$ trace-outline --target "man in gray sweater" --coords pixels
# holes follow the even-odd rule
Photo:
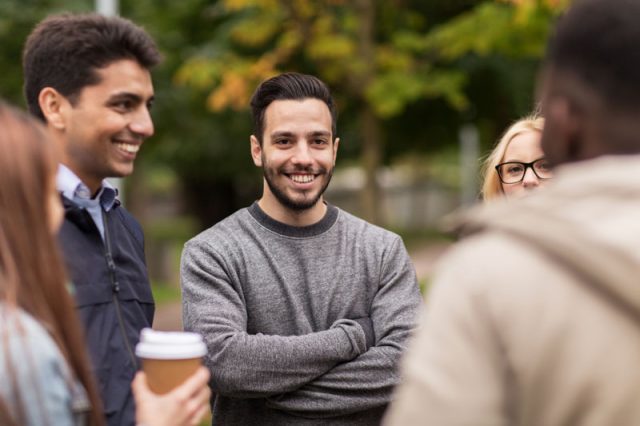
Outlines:
[[[327,86],[315,77],[287,72],[261,83],[251,100],[255,131],[250,139],[253,162],[264,171],[263,194],[259,201],[239,211],[187,242],[182,260],[183,316],[185,329],[203,334],[209,351],[206,361],[212,375],[214,424],[229,425],[378,425],[399,378],[396,367],[415,322],[416,311],[421,301],[413,267],[400,238],[326,203],[322,196],[331,178],[338,148],[335,106]]]

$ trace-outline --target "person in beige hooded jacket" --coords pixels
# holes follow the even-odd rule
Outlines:
[[[548,47],[539,93],[546,122],[542,138],[543,150],[556,167],[554,178],[545,189],[524,199],[499,201],[485,205],[463,217],[458,229],[468,236],[447,254],[436,271],[423,320],[404,361],[403,382],[385,419],[385,425],[640,425],[640,115],[640,25],[640,3],[636,0],[577,0],[560,20]]]

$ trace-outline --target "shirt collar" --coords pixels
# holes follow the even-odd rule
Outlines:
[[[65,197],[70,200],[91,200],[91,191],[80,179],[76,174],[63,164],[59,164],[56,181],[58,191]],[[111,210],[116,202],[118,193],[117,189],[112,186],[107,180],[103,180],[101,187],[96,197],[100,202],[105,211]]]
[[[337,222],[339,210],[336,207],[325,202],[327,210],[323,218],[314,224],[300,227],[290,225],[277,221],[266,214],[260,207],[257,200],[247,209],[254,219],[263,226],[271,231],[284,236],[298,238],[307,238],[319,235],[329,230]]]

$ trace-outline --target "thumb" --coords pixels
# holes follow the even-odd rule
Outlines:
[[[131,385],[134,395],[136,401],[143,399],[149,392],[147,382],[146,375],[143,371],[138,371],[135,376],[134,380],[133,380]]]

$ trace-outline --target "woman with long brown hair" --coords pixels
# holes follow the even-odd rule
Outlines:
[[[57,165],[51,143],[46,138],[45,130],[24,114],[5,104],[0,104],[0,349],[2,380],[0,396],[4,406],[0,411],[0,423],[21,425],[34,424],[70,424],[79,423],[87,413],[91,424],[103,425],[102,412],[89,367],[82,336],[75,315],[73,303],[66,286],[66,280],[60,256],[53,235],[60,223],[62,212],[54,180]]]
[[[61,223],[63,212],[55,184],[57,164],[53,146],[41,125],[24,113],[0,101],[0,424],[13,426],[50,425],[103,425],[102,408],[91,372],[81,331],[54,235]],[[158,397],[149,392],[143,375],[137,378],[134,387],[138,404],[138,421],[147,425],[176,424],[195,424],[206,410],[209,392],[206,386],[208,372],[203,368],[175,392]]]

